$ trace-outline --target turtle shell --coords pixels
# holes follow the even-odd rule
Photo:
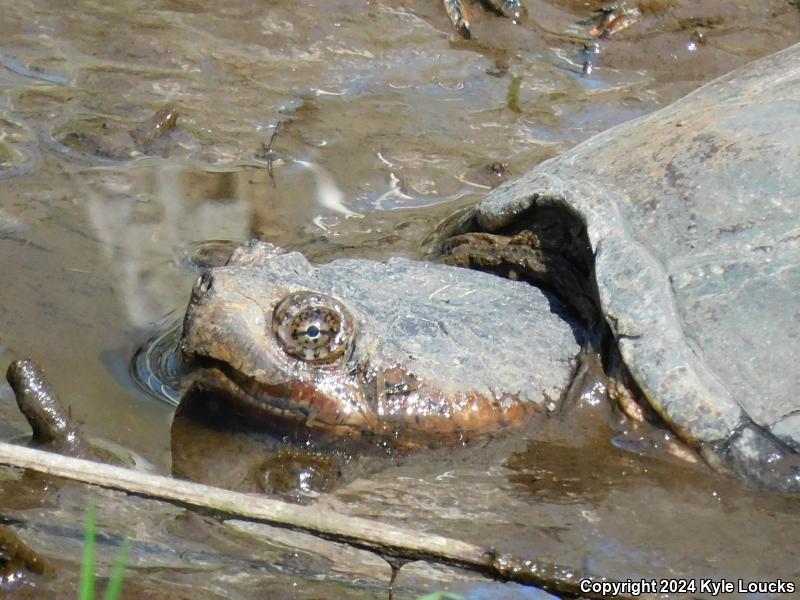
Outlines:
[[[710,462],[774,487],[800,490],[800,313],[800,44],[788,49],[745,66],[706,85],[665,109],[606,131],[493,191],[477,207],[474,221],[482,231],[501,231],[543,207],[561,207],[583,220],[595,260],[594,268],[602,313],[616,337],[623,360],[653,408],[687,442],[701,449]]]

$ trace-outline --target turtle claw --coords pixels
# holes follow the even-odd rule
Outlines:
[[[445,10],[455,30],[465,39],[471,39],[471,34],[470,25],[467,13],[463,6],[462,0],[443,0]],[[484,4],[491,8],[501,15],[516,20],[520,18],[523,10],[521,0],[484,0]]]

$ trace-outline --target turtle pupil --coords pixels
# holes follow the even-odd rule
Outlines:
[[[319,328],[313,325],[312,325],[307,328],[306,333],[309,337],[314,338],[318,336],[320,332]]]

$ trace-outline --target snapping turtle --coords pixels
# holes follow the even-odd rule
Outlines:
[[[475,271],[396,258],[382,264],[364,260],[341,260],[315,267],[297,253],[285,253],[263,242],[251,242],[235,252],[228,265],[210,270],[196,284],[185,319],[181,345],[184,355],[204,367],[192,389],[211,391],[272,419],[285,418],[338,433],[378,434],[404,441],[452,436],[459,438],[522,423],[536,413],[554,409],[570,380],[582,344],[619,355],[643,397],[670,427],[715,468],[776,489],[800,491],[800,369],[800,181],[796,169],[800,154],[800,66],[800,45],[746,66],[707,85],[665,109],[602,133],[489,194],[456,228],[458,235],[445,242],[446,262],[492,270],[548,289]]]
[[[300,421],[307,427],[341,436],[377,436],[411,447],[430,440],[460,440],[506,427],[521,425],[535,413],[553,410],[570,380],[583,335],[557,298],[525,283],[503,280],[489,274],[397,258],[384,263],[349,258],[314,267],[298,252],[287,253],[265,242],[253,241],[236,250],[226,265],[204,273],[195,285],[184,322],[181,346],[184,356],[201,367],[189,391],[221,396],[248,412],[271,420]]]

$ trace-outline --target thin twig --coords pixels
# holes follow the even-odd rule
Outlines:
[[[583,576],[571,569],[529,560],[520,560],[458,540],[437,535],[417,532],[365,519],[343,515],[321,507],[296,505],[260,496],[230,491],[197,483],[143,473],[124,468],[0,442],[0,464],[32,470],[54,476],[121,491],[204,511],[222,517],[257,522],[304,532],[319,537],[373,552],[393,562],[423,560],[468,569],[495,578],[539,587],[566,597],[600,597],[580,592],[579,583]]]
[[[278,154],[274,151],[273,146],[282,125],[282,121],[277,121],[269,141],[265,146],[262,142],[261,150],[257,157],[267,161],[267,166],[268,174],[273,186],[276,187],[276,184],[273,172],[273,166]]]

